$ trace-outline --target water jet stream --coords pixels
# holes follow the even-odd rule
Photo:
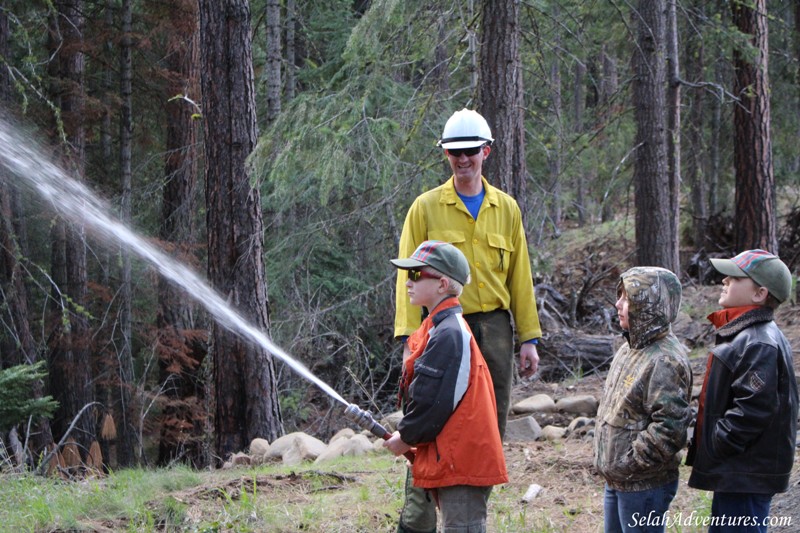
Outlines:
[[[80,182],[72,178],[35,148],[33,143],[14,134],[10,125],[0,118],[0,165],[5,167],[52,204],[55,211],[76,223],[84,223],[104,241],[115,241],[131,250],[158,270],[163,276],[182,288],[210,313],[224,327],[255,343],[280,359],[300,375],[316,385],[333,399],[341,403],[346,407],[350,405],[329,385],[317,377],[304,365],[275,344],[261,331],[252,325],[236,311],[199,275],[134,232],[113,216],[100,198]]]

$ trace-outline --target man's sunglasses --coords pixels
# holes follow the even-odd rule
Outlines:
[[[459,157],[463,154],[469,157],[473,156],[479,153],[482,150],[483,146],[482,144],[481,146],[468,148],[458,149],[447,149],[448,154],[454,157]]]
[[[434,274],[429,273],[425,271],[416,269],[410,269],[406,272],[408,272],[408,279],[411,281],[416,282],[423,278],[429,279],[433,279],[437,280],[442,278]]]

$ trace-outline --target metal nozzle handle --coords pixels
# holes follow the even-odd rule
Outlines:
[[[350,404],[345,410],[345,416],[362,428],[365,429],[377,437],[386,440],[391,439],[391,433],[374,419],[371,413],[361,409],[356,404]],[[408,450],[404,455],[412,464],[414,460],[414,453]]]

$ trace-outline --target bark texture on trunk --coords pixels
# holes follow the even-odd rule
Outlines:
[[[636,14],[637,40],[633,55],[634,80],[633,85],[634,112],[637,126],[634,174],[637,264],[663,267],[678,273],[676,238],[673,234],[673,213],[667,154],[667,135],[664,112],[666,103],[666,77],[665,42],[666,0],[640,0]]]
[[[85,233],[83,227],[57,219],[53,225],[51,233],[51,276],[53,281],[52,296],[48,319],[48,366],[50,390],[59,407],[51,424],[56,440],[60,439],[81,409],[94,400],[89,341],[89,324],[85,309],[87,304],[87,279]],[[49,47],[53,55],[49,70],[51,78],[51,97],[60,111],[60,120],[54,121],[54,142],[58,143],[64,168],[78,180],[82,177],[85,164],[84,96],[83,5],[80,0],[62,0],[54,3],[56,9],[50,24]],[[73,436],[83,450],[88,450],[95,434],[94,417],[84,414],[77,423]],[[67,143],[62,143],[61,131]]]
[[[199,123],[194,117],[199,111],[192,102],[199,102],[199,44],[197,3],[190,0],[181,0],[171,11],[170,23],[174,31],[168,44],[170,80],[166,90],[167,106],[165,177],[162,200],[160,238],[180,261],[190,264],[195,262],[196,239],[195,222],[198,165],[197,130]],[[160,420],[161,428],[159,446],[158,465],[166,465],[179,459],[200,468],[210,464],[205,437],[209,432],[206,408],[205,382],[202,371],[207,349],[207,332],[197,328],[194,319],[196,306],[183,291],[162,277],[158,285],[159,302],[157,320],[160,379],[166,400]]]
[[[737,251],[759,248],[778,254],[775,189],[770,128],[770,102],[769,97],[767,5],[766,0],[755,0],[751,3],[735,2],[731,4],[734,23],[741,32],[752,36],[751,43],[756,52],[754,59],[750,61],[750,53],[734,50],[734,95],[740,99],[734,107],[734,160],[736,189],[735,198],[735,243]]]
[[[251,184],[246,160],[256,144],[257,137],[255,96],[251,50],[250,8],[247,0],[200,0],[201,81],[203,105],[209,277],[217,290],[257,328],[268,331],[269,319],[266,281],[262,253],[262,214],[258,189]],[[214,359],[216,453],[221,458],[244,449],[255,436],[273,440],[282,433],[282,425],[277,395],[273,359],[264,349],[246,343],[233,333],[215,324],[212,336],[212,351]]]
[[[489,181],[514,197],[520,206],[524,219],[527,212],[526,186],[527,172],[525,153],[523,74],[520,56],[520,26],[519,22],[520,4],[514,0],[483,0],[482,5],[482,26],[480,40],[480,65],[479,110],[491,127],[495,142],[490,156],[484,165],[484,172]]]

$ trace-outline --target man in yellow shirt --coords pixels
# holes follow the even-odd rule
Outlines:
[[[514,348],[514,329],[520,341],[519,375],[527,378],[537,371],[539,360],[536,345],[542,333],[538,318],[526,238],[519,207],[512,197],[489,184],[482,174],[483,161],[489,156],[493,140],[489,126],[483,117],[475,111],[464,109],[453,114],[446,124],[439,144],[443,147],[453,173],[447,182],[417,197],[408,211],[400,240],[398,257],[409,257],[424,240],[439,240],[451,243],[464,253],[470,265],[472,282],[466,286],[460,299],[464,314],[490,370],[496,398],[500,433],[504,435],[513,382]],[[399,532],[416,533],[436,531],[435,507],[423,491],[413,488],[409,477],[406,483],[406,502],[400,517]],[[395,336],[403,341],[420,326],[422,309],[410,304],[405,287],[406,279],[400,271],[397,282],[396,299]],[[409,351],[404,348],[404,361]]]

